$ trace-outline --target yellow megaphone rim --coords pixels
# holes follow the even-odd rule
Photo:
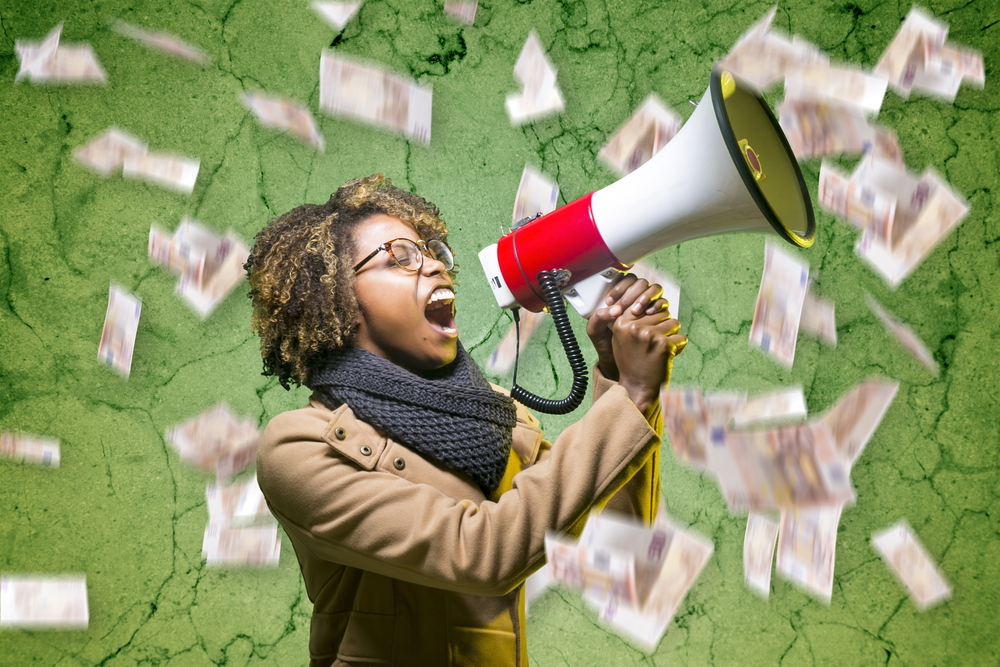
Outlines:
[[[728,71],[716,66],[712,72],[710,83],[712,101],[724,142],[745,185],[757,205],[775,231],[783,238],[794,245],[803,248],[809,248],[815,241],[815,220],[810,196],[797,162],[787,140],[769,106],[757,90]],[[760,158],[747,143],[746,139],[736,138],[724,101],[736,91],[737,85],[754,96],[764,111],[785,150],[797,180],[798,194],[803,199],[805,219],[805,233],[801,236],[779,217],[757,183],[765,177]]]

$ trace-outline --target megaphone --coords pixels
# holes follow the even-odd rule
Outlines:
[[[810,198],[796,160],[775,116],[757,89],[718,65],[711,73],[709,86],[691,117],[663,149],[631,174],[602,189],[590,193],[546,215],[518,225],[478,254],[499,307],[514,310],[515,320],[520,306],[535,312],[549,308],[575,374],[570,396],[558,402],[531,395],[516,385],[516,370],[511,396],[533,409],[558,415],[574,410],[586,393],[587,372],[565,315],[564,298],[584,317],[589,317],[602,303],[607,294],[635,262],[666,247],[691,239],[733,232],[773,232],[795,246],[809,248],[815,239],[815,221]]]

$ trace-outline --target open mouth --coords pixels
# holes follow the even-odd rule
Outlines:
[[[433,329],[446,336],[450,337],[457,336],[457,330],[454,319],[454,293],[449,287],[439,287],[432,294],[425,309],[425,317]]]

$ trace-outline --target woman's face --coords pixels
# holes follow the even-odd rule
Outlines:
[[[418,272],[407,271],[396,264],[387,251],[381,250],[357,271],[355,278],[355,291],[361,314],[355,345],[373,353],[413,372],[441,368],[456,358],[458,333],[454,320],[454,296],[451,278],[440,261],[424,256],[422,266]],[[414,229],[397,218],[378,213],[359,223],[355,230],[354,264],[358,263],[380,245],[397,238],[405,238],[415,241],[421,239]],[[437,290],[446,290],[448,294],[442,292],[432,308],[428,308],[428,302]]]

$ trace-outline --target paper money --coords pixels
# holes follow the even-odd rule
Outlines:
[[[98,360],[110,366],[127,380],[129,376],[136,335],[141,309],[141,300],[116,283],[110,282],[109,301],[98,351]]]
[[[883,191],[874,184],[853,178],[848,178],[824,161],[821,167],[818,189],[818,198],[821,205],[834,214],[847,220],[870,236],[887,245],[891,243],[892,234],[896,211],[897,198]]]
[[[246,246],[231,229],[221,238],[197,222],[186,216],[172,237],[164,230],[155,225],[151,225],[148,253],[151,260],[180,276],[176,290],[194,309],[202,319],[207,317],[246,274],[242,267],[250,254]]]
[[[598,154],[615,172],[622,176],[629,174],[644,164],[663,148],[676,134],[681,124],[679,116],[669,110],[655,93],[651,93],[625,124],[619,128]]]
[[[866,301],[869,307],[889,332],[906,351],[923,365],[936,377],[939,371],[938,365],[930,352],[913,330],[903,322],[896,318],[872,297],[870,293],[866,292]]]
[[[872,535],[871,541],[874,548],[909,592],[918,610],[923,611],[951,597],[952,589],[908,524],[905,519]]]
[[[508,95],[505,102],[507,111],[512,123],[518,125],[564,110],[564,101],[556,81],[556,70],[548,58],[535,31],[531,30],[514,68],[515,78],[522,83],[523,89],[520,94],[515,93]]]
[[[706,466],[715,475],[730,510],[812,507],[853,501],[855,496],[849,477],[849,468],[837,449],[827,425],[819,421],[800,425],[743,432],[724,431],[721,443],[713,439],[706,452]]]
[[[533,218],[538,214],[545,215],[555,210],[560,188],[556,183],[527,163],[523,170],[522,175],[515,198],[513,213],[513,223],[516,224],[526,217]]]
[[[770,239],[766,242],[764,267],[749,337],[750,344],[769,354],[788,369],[792,367],[803,301],[807,288],[808,266],[783,251]]]
[[[46,467],[59,468],[60,458],[59,439],[15,432],[0,431],[0,458],[7,458],[19,462],[39,464]]]
[[[877,428],[898,390],[899,382],[894,380],[872,379],[861,383],[853,388],[838,401],[821,419],[829,428],[839,455],[851,466],[856,461]]]
[[[776,568],[779,573],[829,604],[832,592],[837,531],[843,504],[832,504],[824,506],[781,510]]]
[[[700,389],[682,389],[678,388],[660,392],[661,406],[665,432],[669,438],[674,452],[678,460],[698,468],[706,468],[706,450],[709,442],[710,430],[709,416]],[[724,442],[724,424],[718,426],[717,436]]]
[[[143,45],[170,56],[204,65],[208,64],[211,60],[206,52],[190,44],[167,32],[147,30],[118,19],[113,19],[108,23],[111,30]]]
[[[399,131],[411,139],[429,145],[431,133],[431,115],[432,91],[430,86],[422,86],[416,82],[391,73],[370,63],[348,59],[334,51],[324,50],[321,55],[320,70],[320,109],[334,115],[344,115],[363,122]]]
[[[206,486],[206,497],[208,506],[210,521],[229,528],[271,523],[275,520],[268,507],[258,484],[256,473],[249,481],[225,486],[217,484]]]
[[[635,605],[624,597],[601,596],[593,591],[585,591],[584,598],[599,610],[600,618],[621,634],[635,641],[647,652],[655,649],[684,598],[701,572],[714,550],[711,542],[683,526],[672,521],[662,507],[652,528],[644,528],[630,517],[615,516],[607,512],[602,513],[599,518],[604,527],[596,526],[592,538],[603,544],[610,542],[631,550],[636,560],[640,605]]]
[[[478,2],[478,0],[468,2],[444,2],[444,13],[467,25],[473,25]]]
[[[880,76],[867,74],[859,69],[843,66],[832,66],[822,63],[807,63],[788,72],[785,82],[786,97],[790,99],[811,99],[829,103],[853,105],[869,112],[878,114],[888,85],[887,80]]]
[[[250,108],[261,123],[265,126],[286,132],[298,138],[307,144],[323,152],[325,148],[325,142],[310,112],[303,104],[291,99],[267,95],[259,92],[249,92],[243,94],[241,99],[246,106]]]
[[[251,527],[231,528],[218,523],[210,522],[206,529],[203,542],[203,555],[209,567],[228,566],[265,567],[277,567],[279,563],[281,541],[278,535],[277,524]]]
[[[545,312],[534,312],[522,309],[520,315],[520,340],[518,341],[517,327],[512,323],[506,334],[487,362],[487,368],[491,373],[502,374],[508,372],[513,365],[517,353],[518,345],[523,352],[526,345],[545,317]]]
[[[832,347],[837,347],[837,336],[835,316],[835,305],[833,301],[816,297],[809,290],[804,299],[799,328],[801,332],[817,337]]]
[[[15,50],[20,61],[20,67],[15,79],[15,83],[25,77],[35,84],[41,83],[50,84],[97,83],[104,85],[107,81],[107,75],[89,44],[59,45],[63,23],[61,21],[40,43],[26,40],[15,40]]]
[[[744,552],[743,556],[745,579],[745,584],[751,589],[767,599],[770,591],[771,568],[778,532],[778,524],[765,516],[754,512],[750,512],[744,540]]]
[[[887,78],[891,86],[905,99],[914,88],[952,102],[963,80],[981,88],[985,82],[982,56],[980,52],[953,46],[946,43],[948,26],[914,5],[899,30],[875,67],[876,73]]]
[[[829,58],[815,47],[797,36],[790,41],[785,35],[769,30],[777,9],[776,4],[761,20],[746,31],[720,62],[721,66],[758,88],[764,90],[783,78],[791,71],[806,64],[815,63],[824,64],[829,62]]]
[[[800,160],[816,156],[862,153],[872,150],[884,158],[902,165],[903,161],[898,140],[890,130],[870,126],[862,108],[853,105],[828,103],[810,99],[786,99],[778,106],[779,123],[794,154]]]
[[[126,158],[138,156],[147,152],[147,143],[113,126],[103,134],[96,137],[87,143],[77,148],[73,155],[74,159],[106,178],[114,171],[122,167]]]
[[[637,598],[634,557],[629,552],[600,545],[585,546],[560,538],[554,533],[548,532],[545,539],[546,557],[550,577],[552,582],[566,585],[602,598],[610,597],[627,600],[634,604]]]
[[[2,574],[0,578],[0,627],[8,628],[76,630],[86,630],[89,623],[89,615],[85,574],[54,576],[48,575]]]
[[[200,160],[172,154],[147,152],[140,154],[132,154],[125,156],[123,163],[123,176],[145,180],[154,184],[186,194],[191,194],[199,171]]]
[[[314,2],[310,5],[320,16],[326,22],[338,32],[342,31],[345,26],[355,14],[362,3],[360,1],[354,2]]]
[[[733,413],[733,427],[741,427],[751,423],[769,422],[780,419],[794,419],[806,416],[806,407],[802,385],[796,385],[767,392],[747,400]]]
[[[261,439],[260,431],[249,417],[239,421],[223,401],[204,413],[184,423],[167,429],[165,438],[178,452],[182,460],[206,470],[215,470],[218,479],[222,479],[241,470],[255,460]]]

